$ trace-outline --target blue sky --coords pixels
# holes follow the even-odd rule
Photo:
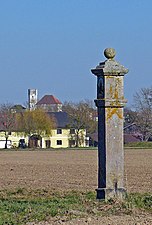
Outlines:
[[[128,100],[128,105],[132,104],[134,94],[142,87],[150,87],[152,84],[151,72],[152,58],[152,0],[85,0],[0,0],[0,75],[1,79],[0,84],[0,103],[9,102],[15,104],[24,104],[27,100],[27,88],[34,88],[38,89],[40,99],[45,94],[53,94],[62,101],[79,101],[85,99],[95,100],[96,96],[96,77],[91,74],[90,70],[95,67],[98,63],[105,60],[103,53],[104,49],[108,47],[115,47],[117,54],[115,59],[129,69],[129,73],[125,77],[125,96]]]

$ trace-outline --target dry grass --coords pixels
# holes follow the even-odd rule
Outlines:
[[[32,220],[36,221],[47,220],[47,222],[27,223],[29,224],[50,225],[65,224],[63,225],[77,224],[81,225],[88,224],[92,225],[107,224],[114,225],[125,224],[129,225],[142,224],[152,224],[152,218],[151,213],[143,210],[149,209],[151,202],[151,194],[143,194],[147,192],[152,192],[151,182],[152,170],[152,150],[128,149],[125,152],[125,173],[126,187],[128,192],[136,192],[141,193],[136,195],[129,195],[129,198],[124,202],[111,202],[103,204],[99,204],[95,199],[95,190],[97,186],[97,150],[83,150],[31,151],[0,151],[0,193],[1,199],[0,224],[24,224]],[[89,198],[85,195],[86,191],[91,191],[91,196]],[[69,193],[72,193],[71,197],[69,199]],[[138,206],[141,210],[137,209]],[[77,192],[72,192],[74,190]]]

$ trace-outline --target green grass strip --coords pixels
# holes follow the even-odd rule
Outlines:
[[[116,199],[111,199],[107,201],[96,201],[96,192],[87,192],[83,193],[74,191],[62,193],[57,192],[55,193],[44,190],[27,191],[26,189],[19,189],[12,191],[5,190],[0,192],[0,225],[20,225],[25,224],[28,222],[35,222],[48,220],[48,219],[53,217],[60,216],[58,217],[66,216],[67,220],[77,217],[83,217],[87,215],[96,215],[94,216],[103,215],[101,216],[112,214],[118,215],[121,214],[131,214],[133,208],[151,211],[152,209],[152,195],[148,194],[131,194],[127,196],[125,200],[119,201]]]

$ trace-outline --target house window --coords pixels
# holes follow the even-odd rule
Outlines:
[[[70,134],[75,134],[75,129],[70,129]]]
[[[62,129],[57,129],[57,134],[62,134]]]
[[[75,140],[69,140],[69,146],[71,147],[75,146]]]
[[[62,140],[57,140],[57,145],[62,145]]]

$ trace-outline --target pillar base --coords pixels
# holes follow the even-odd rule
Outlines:
[[[97,190],[96,188],[97,196],[96,198],[99,200],[107,200],[113,198],[115,198],[122,199],[126,197],[126,190],[123,188],[117,188],[117,190],[113,189],[103,188],[98,188]]]

